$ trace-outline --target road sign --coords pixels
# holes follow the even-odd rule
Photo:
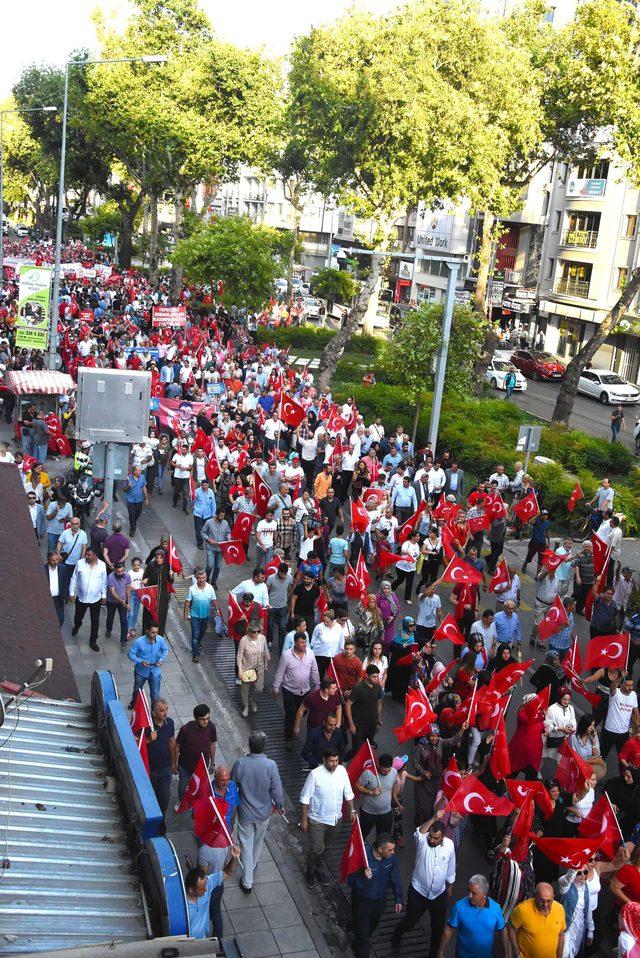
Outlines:
[[[542,427],[534,425],[523,425],[519,427],[519,431],[516,449],[517,451],[532,452],[538,452],[540,445],[541,433]]]

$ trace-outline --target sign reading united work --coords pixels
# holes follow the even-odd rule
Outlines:
[[[17,322],[16,345],[22,347],[46,350],[49,319],[51,276],[51,268],[26,265],[21,265],[19,274],[18,318]]]
[[[161,307],[153,306],[152,327],[185,327],[187,319],[186,310],[186,306],[168,307]]]

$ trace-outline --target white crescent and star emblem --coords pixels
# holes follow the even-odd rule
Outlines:
[[[604,648],[600,654],[609,656],[614,659],[615,659],[623,655],[623,646],[619,643],[612,643],[611,645]]]
[[[455,783],[460,784],[462,780],[460,774],[456,772],[451,770],[447,770],[444,774],[443,779],[446,786],[451,787]]]
[[[417,722],[425,716],[427,711],[426,706],[423,702],[417,701],[413,701],[409,708],[409,721],[413,722]]]
[[[140,598],[141,603],[145,606],[150,607],[151,603],[151,596],[148,594],[143,594]]]
[[[198,775],[194,772],[192,776],[191,782],[189,788],[192,795],[197,794],[200,788],[200,779]]]
[[[473,810],[470,806],[471,800],[476,796],[484,806],[484,800],[481,794],[475,791],[469,793],[463,800],[463,806],[466,811],[473,814]]]

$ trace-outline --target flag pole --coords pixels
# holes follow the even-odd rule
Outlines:
[[[366,847],[361,829],[361,827],[358,814],[356,812],[355,822],[357,829],[358,836],[365,860],[367,861],[367,867],[369,867],[368,856],[367,857]]]
[[[378,773],[376,760],[373,752],[371,744],[368,738],[366,740],[370,755],[371,760],[373,764],[376,776],[378,783],[378,787],[381,787],[380,779]]]
[[[625,841],[617,816],[613,807],[610,799],[607,793],[605,791],[604,793],[617,826],[621,841],[624,845]]]

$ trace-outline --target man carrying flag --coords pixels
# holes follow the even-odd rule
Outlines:
[[[312,770],[307,777],[300,795],[301,813],[301,830],[309,835],[309,844],[307,849],[305,883],[308,889],[313,889],[318,879],[322,885],[328,886],[331,880],[326,870],[325,860],[327,853],[336,837],[341,819],[343,802],[347,803],[352,824],[355,820],[354,793],[346,769],[341,765],[338,749],[329,747],[324,751],[323,764]]]
[[[403,896],[400,874],[395,853],[395,845],[390,834],[380,834],[370,846],[363,846],[360,853],[363,857],[362,865],[357,859],[358,839],[353,838],[359,832],[359,842],[363,842],[358,820],[356,818],[350,840],[345,850],[345,856],[354,848],[346,863],[348,882],[351,888],[351,902],[352,932],[355,940],[353,947],[356,958],[370,958],[370,940],[376,929],[385,909],[388,888],[393,892],[396,913],[401,912]]]

